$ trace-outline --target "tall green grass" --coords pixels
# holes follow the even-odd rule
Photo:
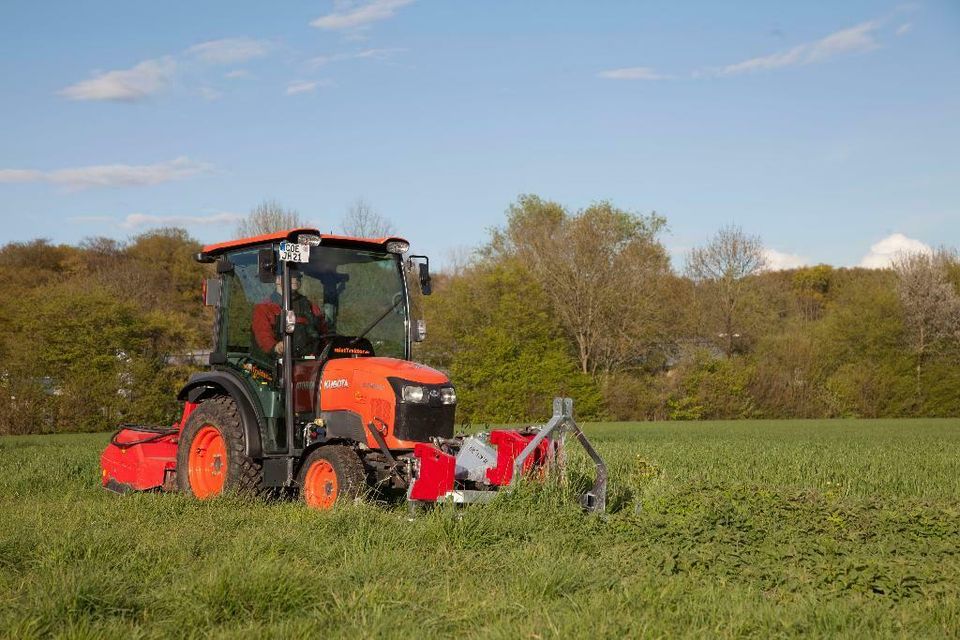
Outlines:
[[[611,467],[610,513],[604,517],[581,515],[574,496],[585,487],[590,466],[572,442],[569,472],[564,481],[525,486],[486,505],[462,509],[440,507],[409,522],[404,505],[350,504],[327,513],[311,512],[297,503],[262,503],[233,498],[201,503],[176,495],[148,494],[117,497],[98,488],[98,457],[107,435],[0,438],[0,634],[7,637],[436,637],[514,638],[519,637],[957,637],[960,626],[960,420],[588,425],[587,431]]]

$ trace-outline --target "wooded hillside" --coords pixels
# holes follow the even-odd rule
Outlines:
[[[553,395],[573,396],[583,418],[688,420],[731,418],[960,416],[960,263],[954,250],[903,257],[887,270],[816,266],[784,271],[765,269],[761,240],[735,228],[722,228],[709,243],[691,252],[684,264],[672,264],[661,241],[669,221],[655,214],[637,215],[603,202],[575,212],[535,196],[522,196],[508,209],[506,221],[469,260],[435,276],[434,295],[421,301],[430,337],[415,349],[416,358],[452,373],[461,400],[457,419],[466,422],[510,422],[542,417]],[[201,281],[209,268],[191,259],[201,246],[182,229],[161,229],[133,237],[126,243],[95,237],[76,246],[55,245],[43,240],[0,247],[0,434],[110,429],[124,421],[168,423],[176,417],[175,393],[192,370],[188,354],[208,347],[212,317],[200,302]]]

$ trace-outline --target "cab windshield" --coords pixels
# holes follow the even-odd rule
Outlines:
[[[302,279],[299,292],[322,310],[328,333],[368,339],[376,356],[407,358],[407,304],[399,255],[355,249],[319,246],[311,249],[309,262],[295,265]]]

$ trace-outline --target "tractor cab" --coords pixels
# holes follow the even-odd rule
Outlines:
[[[393,412],[380,405],[380,415],[364,415],[363,390],[356,384],[366,384],[367,391],[388,391],[388,380],[359,382],[371,365],[402,370],[410,357],[411,342],[423,336],[422,323],[411,323],[409,282],[429,294],[430,287],[427,257],[404,258],[409,245],[401,238],[362,239],[323,235],[313,229],[296,229],[282,233],[206,247],[197,259],[215,263],[218,276],[205,282],[205,303],[216,308],[211,366],[216,371],[239,377],[262,411],[261,449],[264,455],[287,456],[301,452],[322,426],[333,431],[349,430],[349,436],[366,441],[364,424],[375,416],[386,422]],[[449,427],[436,435],[452,435],[452,410]],[[330,367],[331,360],[354,360]],[[354,362],[361,357],[376,359],[368,363]],[[352,401],[344,402],[344,392],[348,392]]]

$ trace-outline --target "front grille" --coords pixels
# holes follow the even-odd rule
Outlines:
[[[396,414],[396,420],[394,432],[397,438],[410,441],[429,442],[432,437],[450,438],[454,435],[455,413],[455,405],[429,404],[419,404],[398,402]]]
[[[430,385],[393,377],[387,378],[395,392],[397,400],[394,434],[398,439],[421,442],[429,442],[432,437],[451,438],[454,432],[456,405],[445,405],[439,401],[439,389],[452,386],[449,382],[444,384]],[[428,399],[426,403],[402,402],[402,389],[403,385],[415,385],[424,387]]]

